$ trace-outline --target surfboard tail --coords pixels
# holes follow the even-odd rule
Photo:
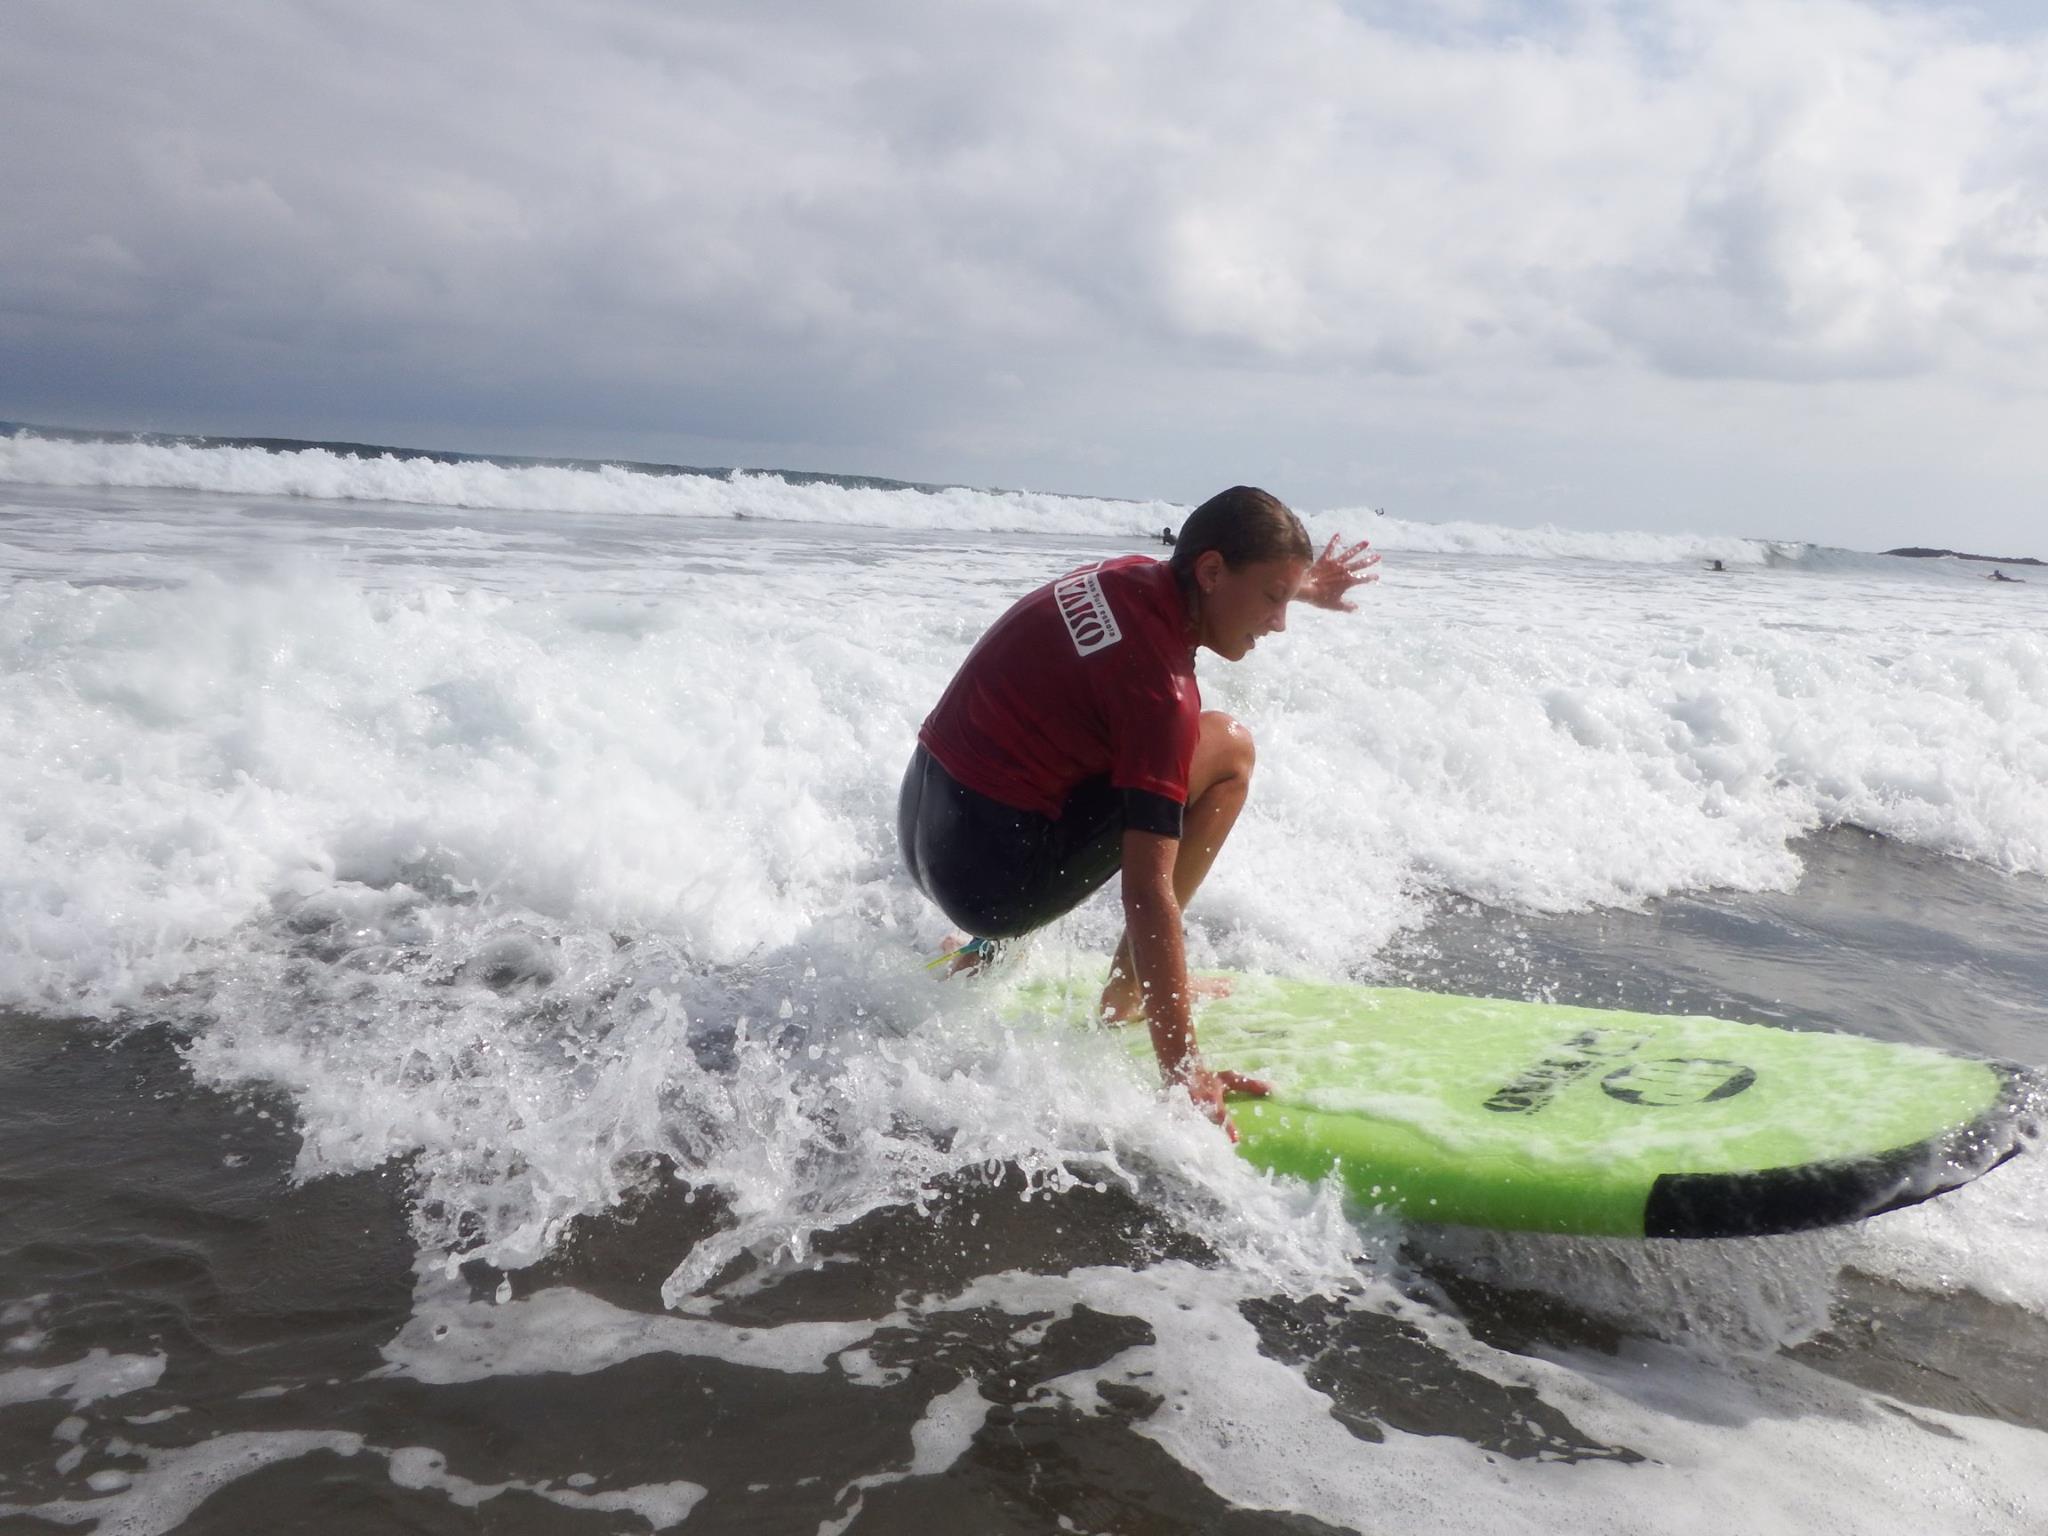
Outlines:
[[[1691,1239],[1757,1236],[1795,1232],[1850,1222],[1917,1204],[1970,1182],[2040,1141],[2048,1081],[2029,1069],[2012,1063],[1992,1062],[2002,1081],[1996,1102],[1977,1118],[1938,1137],[1862,1158],[1756,1171],[1662,1175],[1654,1182],[1644,1212],[1644,1236]]]

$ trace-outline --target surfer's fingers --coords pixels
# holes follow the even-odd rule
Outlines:
[[[1180,1079],[1182,1087],[1203,1115],[1213,1122],[1221,1125],[1228,1122],[1223,1100],[1229,1091],[1226,1078],[1229,1074],[1216,1072],[1197,1066],[1192,1072]]]
[[[1252,1097],[1264,1097],[1270,1095],[1271,1087],[1268,1082],[1229,1070],[1224,1070],[1216,1074],[1226,1093]]]

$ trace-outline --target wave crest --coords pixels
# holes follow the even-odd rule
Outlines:
[[[1169,500],[1127,500],[1026,491],[919,485],[777,471],[707,470],[597,462],[543,463],[329,445],[271,447],[192,440],[55,437],[23,429],[0,439],[0,480],[65,487],[119,487],[342,501],[387,502],[514,513],[543,511],[862,526],[912,531],[1148,538],[1181,522],[1189,508]],[[1429,523],[1350,506],[1305,514],[1318,539],[1337,532],[1368,537],[1386,551],[1660,564],[1722,562],[1742,566],[1801,564],[1827,553],[1802,544],[1718,535],[1512,527],[1472,522]]]

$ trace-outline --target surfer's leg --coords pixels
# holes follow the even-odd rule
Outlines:
[[[1207,711],[1201,715],[1201,732],[1190,773],[1190,793],[1173,874],[1176,900],[1184,909],[1201,885],[1230,834],[1247,799],[1256,756],[1252,733],[1238,721],[1221,711]]]
[[[922,745],[915,750],[899,806],[899,835],[907,868],[916,884],[964,933],[947,943],[949,974],[978,969],[991,957],[985,941],[1015,938],[1043,926],[1072,909],[1115,874],[1121,859],[1122,798],[1105,777],[1085,781],[1072,792],[1058,820],[1001,804],[956,782]]]
[[[1254,740],[1248,728],[1221,711],[1204,711],[1200,721],[1200,734],[1190,771],[1189,796],[1172,877],[1176,902],[1184,911],[1206,877],[1246,802],[1256,757]],[[1106,1017],[1121,1019],[1135,1014],[1139,991],[1127,932],[1119,942],[1101,1004]],[[1195,989],[1199,996],[1206,990],[1199,982]]]

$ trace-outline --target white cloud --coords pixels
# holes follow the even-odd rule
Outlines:
[[[1598,450],[1603,410],[1653,414],[1664,453],[1710,460],[1706,434],[1769,421],[1789,380],[1840,406],[1806,447],[1850,465],[1875,401],[1982,393],[1993,415],[2034,389],[2048,355],[2048,41],[1949,10],[1835,0],[1570,6],[1361,4],[837,5],[241,4],[15,7],[0,64],[0,163],[0,254],[0,412],[313,431],[418,423],[410,438],[464,429],[502,446],[575,449],[607,436],[665,451],[1192,496],[1215,461],[1288,460],[1301,483],[1341,498],[1364,463],[1399,486],[1558,484],[1550,459]],[[2048,465],[2004,438],[1971,472],[2013,485]],[[1534,504],[1471,488],[1443,514],[1529,516]],[[1476,441],[1496,445],[1498,466],[1425,462]]]

